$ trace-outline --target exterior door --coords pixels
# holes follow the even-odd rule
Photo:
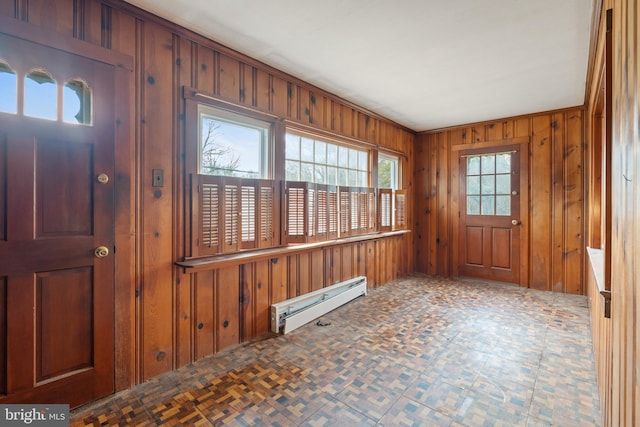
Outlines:
[[[66,403],[74,407],[114,391],[114,213],[113,186],[114,152],[114,71],[112,66],[5,35],[0,35],[0,403]]]
[[[459,158],[460,166],[460,218],[459,245],[460,275],[492,280],[515,283],[520,283],[520,146],[509,146],[498,149],[467,150],[462,152]]]

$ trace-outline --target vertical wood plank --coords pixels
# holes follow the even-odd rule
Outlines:
[[[239,269],[237,265],[230,267],[225,267],[217,270],[217,275],[215,295],[216,299],[216,351],[220,351],[234,346],[240,343],[239,289],[240,291],[239,278]]]
[[[256,332],[255,328],[257,323],[256,314],[256,291],[255,274],[254,263],[240,265],[240,326],[240,341],[245,341],[256,337]]]
[[[494,123],[490,123],[484,126],[485,135],[486,141],[495,141],[504,139],[502,122],[498,122]]]
[[[549,230],[551,230],[552,196],[552,148],[550,116],[544,115],[532,118],[532,135],[530,152],[531,160],[530,172],[531,202],[529,218],[531,226],[530,231],[531,252],[530,285],[533,289],[546,290],[551,290],[551,241],[549,237]]]
[[[342,274],[343,265],[346,261],[345,256],[346,248],[339,246],[332,248],[330,268],[331,268],[331,275],[330,279],[327,283],[327,285],[331,285],[337,283],[341,280]]]
[[[565,164],[564,201],[565,216],[566,220],[565,231],[564,265],[565,269],[565,293],[583,294],[584,248],[585,244],[584,239],[584,191],[583,184],[584,180],[583,171],[584,154],[583,145],[583,128],[582,111],[578,110],[566,114],[566,142],[564,160]]]
[[[15,0],[0,0],[0,15],[10,18],[18,18],[17,7]]]
[[[450,246],[449,235],[450,231],[449,198],[449,189],[448,180],[442,178],[448,177],[450,172],[449,157],[448,133],[439,135],[437,148],[438,152],[437,156],[438,160],[438,164],[437,173],[439,177],[437,190],[438,198],[438,221],[437,225],[439,244],[438,243],[439,261],[437,265],[437,274],[444,276],[449,276],[450,272],[449,266],[450,264]]]
[[[251,66],[247,64],[240,62],[240,79],[239,102],[248,106],[256,107],[256,98],[257,96],[254,92],[254,82],[257,76],[256,70]]]
[[[298,260],[299,262],[298,255],[294,255],[286,257],[288,270],[287,277],[288,286],[287,293],[289,299],[300,295],[299,288],[299,282]]]
[[[215,346],[216,326],[214,321],[216,314],[214,300],[215,302],[214,293],[215,286],[214,275],[214,270],[205,271],[192,275],[194,293],[195,308],[194,319],[194,332],[195,336],[194,345],[194,359],[198,360],[204,357],[212,354],[216,351]]]
[[[299,254],[298,275],[299,273],[298,280],[299,294],[303,295],[309,292],[311,292],[312,288],[311,269],[310,262],[310,256],[308,252],[304,252]]]
[[[166,186],[160,189],[151,187],[151,169],[164,169],[166,182],[173,182],[173,139],[166,136],[173,135],[173,123],[174,113],[172,103],[166,100],[173,100],[173,69],[172,64],[173,50],[171,33],[155,25],[147,24],[143,29],[144,63],[141,88],[142,92],[142,101],[140,115],[142,119],[141,133],[142,161],[141,185],[143,189],[142,212],[143,289],[142,302],[142,344],[143,379],[148,379],[172,369],[173,353],[173,253],[172,248],[173,200],[172,187]],[[143,214],[151,212],[164,212],[164,215]]]
[[[255,100],[255,107],[263,111],[271,111],[271,85],[270,83],[271,79],[269,74],[261,69],[257,69],[255,72],[255,88],[254,92]]]
[[[270,331],[270,310],[271,302],[270,297],[271,293],[270,288],[270,280],[269,276],[270,260],[260,261],[255,263],[255,279],[256,288],[254,292],[255,312],[255,316],[256,322],[255,326],[256,336],[260,336],[265,334]]]
[[[196,63],[197,71],[195,84],[197,89],[206,93],[212,94],[215,92],[214,85],[215,77],[214,52],[210,49],[201,45],[196,45]]]
[[[240,100],[240,64],[238,60],[223,54],[217,54],[218,64],[217,69],[218,73],[217,80],[218,89],[217,93],[224,99],[237,102]]]
[[[553,114],[551,123],[553,151],[552,152],[552,189],[553,193],[551,238],[552,242],[552,290],[556,292],[565,292],[564,273],[564,252],[565,248],[564,235],[565,218],[563,205],[564,203],[564,179],[565,175],[564,162],[565,132],[564,131],[564,115],[561,113]]]
[[[271,302],[272,304],[286,300],[288,298],[287,293],[287,279],[286,275],[287,271],[286,261],[286,257],[281,257],[277,258],[272,258],[270,262],[271,276]]]
[[[297,89],[298,102],[297,103],[297,113],[296,118],[305,124],[313,124],[311,113],[311,97],[312,95],[309,90],[303,87],[298,86]]]
[[[279,77],[275,76],[271,76],[271,99],[272,97],[271,106],[272,112],[277,115],[283,117],[288,117],[288,100],[289,96],[288,86],[287,82]]]
[[[324,251],[321,249],[312,251],[310,255],[311,257],[311,290],[313,291],[324,288],[325,275],[324,270]]]
[[[77,10],[74,4],[74,0],[61,0],[57,1],[41,0],[29,0],[27,14],[29,23],[55,31],[69,37],[74,37],[75,33],[75,14]]]

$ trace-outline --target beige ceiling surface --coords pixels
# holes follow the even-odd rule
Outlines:
[[[126,0],[130,3],[183,26],[417,131],[425,130],[581,105],[584,101],[593,0],[206,0]]]

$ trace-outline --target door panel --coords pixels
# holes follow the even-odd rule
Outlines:
[[[67,403],[74,407],[114,391],[114,208],[113,193],[114,149],[114,71],[113,66],[0,34],[0,55],[17,74],[19,100],[16,113],[0,113],[0,317],[0,403]],[[24,96],[25,76],[34,70],[49,75],[56,83],[56,95],[51,98],[30,99]],[[55,119],[47,120],[27,116],[22,113],[31,102],[30,109],[49,103],[47,108],[57,111]],[[74,93],[79,98],[77,119],[84,124],[68,123],[69,119],[63,112],[73,101]],[[94,249],[99,246],[107,247],[108,255],[102,258],[94,257]],[[88,89],[79,94],[67,88],[68,82],[73,88],[84,87],[73,82],[82,82]],[[99,173],[108,176],[106,182],[97,181]]]
[[[459,256],[460,260],[459,271],[461,275],[479,278],[516,283],[520,282],[520,190],[521,186],[520,163],[521,154],[519,145],[461,151],[459,156],[460,172],[460,207]]]

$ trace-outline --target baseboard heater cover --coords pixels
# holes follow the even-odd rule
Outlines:
[[[271,305],[271,328],[272,332],[286,334],[311,321],[360,296],[367,294],[367,284],[366,277],[360,276],[291,299]]]

